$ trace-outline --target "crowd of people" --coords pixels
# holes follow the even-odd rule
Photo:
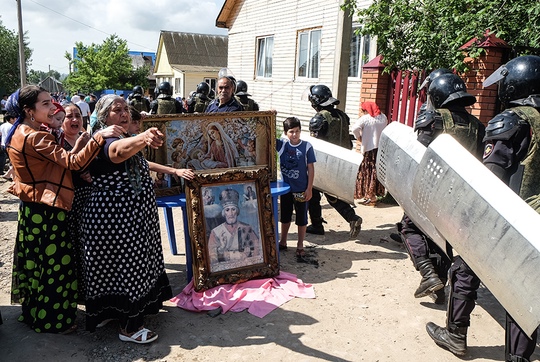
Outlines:
[[[157,313],[172,293],[164,265],[154,188],[156,183],[150,176],[150,170],[162,175],[170,174],[189,180],[195,176],[192,170],[161,165],[146,161],[143,150],[160,148],[165,136],[155,127],[141,132],[139,120],[147,114],[208,113],[259,110],[258,104],[249,97],[246,83],[229,74],[219,74],[214,97],[207,82],[201,82],[186,102],[172,98],[170,83],[162,82],[153,103],[146,99],[142,87],[136,86],[128,100],[116,95],[104,95],[90,107],[91,99],[53,97],[41,87],[25,86],[2,101],[5,124],[0,126],[1,142],[0,165],[8,156],[12,166],[13,182],[8,191],[21,199],[13,267],[12,301],[22,305],[21,320],[37,332],[70,333],[76,329],[77,303],[86,306],[86,330],[93,331],[112,320],[118,320],[120,340],[137,343],[150,343],[159,336],[144,326],[144,316]],[[415,122],[416,140],[427,147],[440,133],[450,134],[500,178],[528,201],[538,204],[540,192],[540,176],[536,170],[537,155],[534,137],[540,124],[540,56],[521,56],[510,61],[495,72],[483,85],[499,84],[499,101],[505,109],[485,126],[465,108],[476,102],[459,76],[446,69],[434,70],[425,81],[427,99]],[[430,297],[438,304],[448,303],[446,327],[429,322],[425,328],[434,342],[461,357],[467,350],[466,336],[480,280],[460,256],[453,257],[451,247],[442,250],[405,215],[398,224],[399,234],[422,280],[414,293],[415,298]],[[303,246],[306,233],[324,235],[321,199],[323,192],[330,205],[348,222],[350,238],[357,237],[363,222],[349,203],[319,190],[313,185],[315,156],[313,146],[301,138],[301,121],[295,117],[287,117],[283,123],[284,137],[277,139],[276,146],[282,179],[290,185],[290,192],[280,196],[281,228],[279,250],[285,252],[293,213],[298,230],[296,257],[299,262],[309,262]],[[326,85],[309,86],[308,99],[316,113],[308,123],[311,136],[350,150],[352,138],[359,142],[363,160],[356,179],[356,198],[366,205],[372,205],[386,192],[375,174],[379,138],[388,121],[375,102],[362,102],[360,116],[352,125],[348,116],[336,107],[339,103]],[[221,239],[221,234],[239,235],[239,228],[254,241],[258,237],[249,226],[238,221],[240,193],[232,189],[222,191],[223,222],[213,228],[210,241],[217,246],[211,262],[216,263],[240,248]],[[536,344],[536,332],[529,336],[507,315],[506,361],[529,361]],[[209,141],[222,143],[227,136],[217,126],[208,128]],[[247,249],[235,257],[253,256],[253,250]],[[449,283],[449,295],[445,295],[444,286]],[[226,161],[221,167],[231,167]]]

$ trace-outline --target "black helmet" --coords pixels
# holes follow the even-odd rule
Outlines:
[[[251,95],[247,93],[248,88],[247,83],[242,80],[238,80],[236,87],[236,95],[241,96],[251,96]]]
[[[449,74],[453,72],[448,69],[444,68],[434,69],[425,79],[419,88],[419,90],[421,90],[425,87],[429,87],[432,81],[439,76],[443,74]]]
[[[209,90],[210,92],[210,88],[207,82],[202,82],[197,85],[196,92],[197,93],[204,94],[202,95],[208,96]]]
[[[142,87],[138,85],[133,88],[133,95],[143,95],[144,92]]]
[[[172,95],[172,93],[171,86],[169,82],[161,82],[158,88],[159,90],[159,94]]]
[[[489,77],[483,82],[485,88],[499,81],[498,96],[500,101],[506,107],[509,102],[524,98],[536,94],[540,94],[540,56],[532,55],[525,55],[513,59],[504,65],[500,67]]]
[[[314,108],[319,106],[324,107],[336,104],[336,105],[340,103],[337,99],[332,97],[331,90],[327,86],[323,85],[315,85],[310,87],[308,98]]]
[[[452,73],[441,75],[435,78],[431,83],[428,90],[428,94],[429,100],[435,108],[446,108],[443,106],[448,106],[451,101],[453,105],[470,106],[476,102],[476,98],[472,94],[467,93],[464,81],[458,76]]]

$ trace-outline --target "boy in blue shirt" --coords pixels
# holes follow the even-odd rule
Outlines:
[[[284,132],[289,140],[277,139],[276,146],[280,160],[280,168],[283,181],[290,185],[290,192],[280,196],[281,218],[281,236],[279,244],[279,250],[287,250],[287,238],[292,218],[293,206],[296,214],[296,220],[295,222],[298,227],[298,239],[296,252],[297,262],[307,262],[303,245],[304,238],[306,233],[307,221],[308,202],[312,196],[312,189],[314,177],[314,167],[313,163],[316,162],[314,151],[312,146],[309,142],[300,140],[301,128],[301,124],[298,118],[294,117],[289,117],[284,120],[283,124]]]

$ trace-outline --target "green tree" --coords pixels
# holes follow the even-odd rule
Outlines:
[[[18,40],[18,35],[13,31],[6,28],[0,20],[0,90],[8,94],[20,87],[19,45]],[[25,50],[25,58],[27,69],[30,63],[30,59],[32,51],[28,46],[26,39],[24,40]]]
[[[359,32],[364,35],[377,36],[378,53],[382,55],[387,68],[397,67],[401,69],[432,69],[443,67],[465,70],[464,53],[459,48],[473,38],[482,39],[487,31],[504,40],[511,46],[514,56],[530,53],[538,53],[540,46],[540,2],[523,0],[375,0],[369,8],[358,9],[356,1],[347,0],[344,7],[356,14],[363,27]],[[469,56],[476,57],[483,51],[474,44],[469,51]]]
[[[145,80],[149,73],[149,67],[144,67],[134,70],[132,67],[132,61],[128,53],[127,41],[119,38],[115,35],[111,35],[102,44],[98,45],[93,43],[89,46],[85,46],[82,42],[75,43],[76,51],[76,55],[73,59],[70,54],[66,53],[65,57],[70,63],[72,70],[64,82],[67,89],[73,92],[78,91],[87,92],[106,89],[131,89],[137,80],[138,82],[142,73]]]

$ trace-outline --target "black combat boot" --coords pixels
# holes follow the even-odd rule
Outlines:
[[[316,219],[312,219],[312,224],[308,226],[307,225],[306,232],[308,233],[318,235],[324,235],[325,233],[323,223],[327,223],[326,222],[323,218],[320,218]]]
[[[444,285],[440,279],[430,259],[421,258],[417,261],[416,265],[418,269],[422,276],[420,284],[414,294],[415,298],[420,298],[428,295],[438,290],[442,289]]]
[[[467,350],[466,336],[467,332],[467,327],[452,327],[450,330],[449,327],[445,328],[440,327],[430,321],[426,326],[426,330],[430,337],[434,340],[436,344],[442,347],[446,348],[454,354],[458,356],[464,356]]]

